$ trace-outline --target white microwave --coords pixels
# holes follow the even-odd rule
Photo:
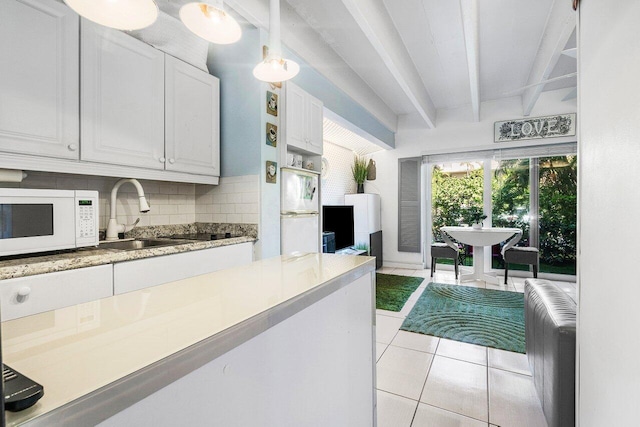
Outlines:
[[[0,188],[0,256],[4,256],[75,248],[98,245],[99,209],[98,191],[28,189],[12,188]]]

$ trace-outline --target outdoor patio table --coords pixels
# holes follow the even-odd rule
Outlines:
[[[506,240],[514,236],[503,248],[503,252],[516,244],[522,238],[522,230],[517,228],[502,228],[484,227],[480,229],[475,229],[471,227],[447,226],[441,228],[443,240],[449,245],[458,251],[458,246],[449,239],[447,235],[462,243],[473,246],[473,273],[461,274],[461,281],[480,280],[496,284],[500,283],[495,273],[485,272],[485,266],[484,247],[494,245]]]

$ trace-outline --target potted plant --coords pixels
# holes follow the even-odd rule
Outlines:
[[[357,185],[357,193],[364,193],[364,182],[367,178],[368,168],[367,159],[363,158],[356,155],[354,158],[354,162],[352,166],[352,172],[354,180]]]
[[[467,224],[471,224],[474,229],[481,229],[483,225],[483,220],[487,218],[482,209],[474,206],[467,209],[466,215],[465,216]]]

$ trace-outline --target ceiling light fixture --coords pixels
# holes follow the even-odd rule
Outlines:
[[[154,23],[158,16],[158,7],[154,0],[64,0],[68,6],[81,16],[96,23],[104,26],[122,30],[138,30],[146,27]]]
[[[208,4],[195,2],[186,4],[181,7],[179,14],[182,21],[188,29],[198,36],[210,42],[218,44],[229,44],[234,43],[240,39],[242,34],[241,28],[235,19],[223,10],[223,1],[217,1],[215,6]]]
[[[279,0],[270,0],[269,38],[269,42],[268,51],[263,61],[256,66],[253,71],[253,75],[259,80],[272,83],[285,81],[290,79],[297,75],[300,69],[299,65],[296,62],[282,58],[280,35],[280,7]]]

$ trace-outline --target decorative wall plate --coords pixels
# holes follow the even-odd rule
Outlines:
[[[321,163],[321,177],[322,179],[326,179],[329,173],[330,168],[329,165],[327,158],[323,157]]]

